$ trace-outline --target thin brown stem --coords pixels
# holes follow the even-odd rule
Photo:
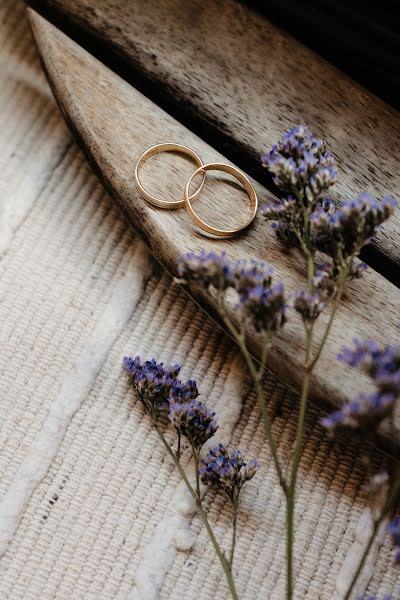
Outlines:
[[[309,293],[313,295],[314,287],[313,279],[314,277],[314,257],[313,253],[309,252],[307,256],[307,288]]]
[[[303,381],[298,420],[294,445],[290,479],[286,499],[286,527],[287,543],[286,547],[287,555],[287,600],[291,600],[293,593],[293,550],[294,528],[294,510],[296,486],[299,465],[300,461],[303,442],[305,423],[305,419],[308,397],[310,380],[312,372],[306,369]],[[310,361],[312,350],[313,325],[309,325],[306,329],[306,364]]]
[[[188,479],[186,473],[175,453],[169,444],[160,428],[158,426],[156,421],[152,419],[152,423],[160,439],[171,457],[181,476],[189,492],[195,500],[200,516],[219,559],[226,577],[231,596],[233,600],[239,600],[229,562],[226,558],[224,553],[218,543],[215,536],[206,514],[200,502],[197,501],[200,493],[198,478],[198,457],[195,458],[196,474],[196,492]]]
[[[347,267],[341,271],[341,272],[337,289],[328,323],[323,335],[317,351],[314,357],[308,367],[309,370],[312,371],[320,358],[326,342],[329,336],[336,314],[338,308],[343,294],[345,281],[347,276],[348,271]]]
[[[263,361],[259,370],[256,369],[255,363],[247,347],[244,331],[240,331],[228,317],[223,298],[220,294],[218,298],[221,312],[225,324],[232,336],[238,344],[255,385],[256,396],[259,404],[265,432],[270,448],[274,464],[278,477],[279,482],[286,495],[287,485],[283,473],[278,456],[276,444],[272,432],[272,427],[270,418],[266,406],[264,390],[262,384],[262,377],[265,369],[265,365],[267,358],[267,353],[268,347],[263,353]],[[268,345],[267,339],[265,345]]]
[[[345,597],[344,596],[344,600],[349,600],[351,596],[359,576],[363,568],[372,546],[379,530],[380,526],[384,519],[384,514],[378,520],[374,522],[373,529],[370,537],[362,555],[357,568],[353,576],[352,580]]]
[[[349,600],[357,582],[359,576],[364,566],[370,551],[382,524],[392,512],[399,500],[400,488],[400,472],[396,478],[396,483],[389,496],[378,518],[374,520],[373,527],[370,537],[362,555],[347,592],[343,600]]]
[[[236,543],[237,526],[237,522],[238,506],[236,502],[233,503],[232,528],[232,537],[230,553],[229,562],[231,570],[233,566],[234,555]]]

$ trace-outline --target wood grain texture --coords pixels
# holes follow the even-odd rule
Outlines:
[[[327,140],[337,159],[339,168],[339,181],[335,189],[336,197],[349,198],[364,190],[379,198],[388,195],[400,197],[400,173],[398,167],[400,152],[400,117],[398,112],[362,88],[307,48],[269,23],[265,18],[234,0],[194,0],[189,3],[184,0],[138,0],[132,3],[121,0],[40,0],[41,9],[61,13],[60,26],[70,21],[83,32],[80,39],[84,43],[88,34],[94,35],[96,51],[105,42],[102,60],[107,60],[111,52],[127,65],[124,74],[131,81],[150,82],[151,97],[202,137],[253,175],[262,183],[266,182],[266,173],[261,169],[259,158],[286,129],[298,123],[308,124],[316,133]],[[400,282],[400,211],[381,229],[374,242],[378,254],[365,257],[378,269],[391,275],[392,279]]]
[[[252,227],[243,236],[227,240],[212,240],[196,232],[185,210],[167,211],[150,207],[138,193],[133,176],[135,162],[147,146],[171,140],[191,146],[206,162],[227,161],[222,155],[115,74],[38,14],[30,11],[30,20],[46,72],[64,116],[82,145],[91,163],[127,219],[144,237],[156,257],[172,275],[176,275],[178,258],[185,252],[204,250],[225,251],[233,258],[263,258],[275,268],[277,278],[282,279],[291,292],[305,285],[304,261],[295,253],[285,254],[269,228],[257,216]],[[400,291],[371,269],[363,280],[349,284],[332,335],[313,377],[313,397],[336,404],[368,388],[366,379],[357,376],[334,358],[344,345],[350,345],[354,338],[374,337],[385,342],[393,341],[397,332]],[[300,383],[304,353],[304,338],[302,325],[297,315],[292,314],[286,327],[276,340],[271,351],[269,366],[284,382],[297,387]],[[168,163],[149,162],[144,178],[145,184],[151,184],[153,193],[169,196],[180,190],[192,166],[178,156],[168,158]],[[238,190],[217,179],[207,183],[199,201],[199,209],[216,223],[224,223],[232,211],[231,201],[242,202]],[[212,297],[194,287],[191,292],[194,298],[212,314],[218,313]],[[321,315],[316,335],[320,335],[329,315]],[[250,338],[254,354],[259,354],[259,339],[255,336]],[[258,193],[261,198],[267,191],[255,182]]]

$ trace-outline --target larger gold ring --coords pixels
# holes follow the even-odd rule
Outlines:
[[[160,208],[167,209],[174,209],[183,207],[185,203],[185,199],[174,201],[166,201],[151,195],[145,189],[141,183],[139,177],[139,169],[146,160],[155,155],[164,152],[176,152],[184,154],[193,160],[197,167],[202,167],[203,163],[200,157],[194,151],[187,147],[176,143],[163,143],[154,146],[145,151],[140,157],[136,165],[135,172],[135,178],[141,195],[151,204]],[[205,172],[199,187],[196,191],[189,199],[194,200],[200,193],[205,181]]]
[[[247,228],[252,222],[257,212],[258,203],[256,191],[247,177],[237,168],[228,164],[220,163],[210,163],[198,168],[191,176],[185,188],[185,208],[194,222],[203,230],[213,235],[223,237],[230,237]],[[231,229],[221,229],[213,227],[200,218],[193,209],[191,202],[192,197],[189,195],[191,183],[196,175],[212,170],[217,170],[227,172],[236,178],[243,186],[249,196],[253,210],[250,218],[241,226]]]

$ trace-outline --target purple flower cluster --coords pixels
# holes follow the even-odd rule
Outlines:
[[[216,432],[219,428],[214,418],[216,415],[200,402],[192,400],[189,402],[175,402],[170,404],[169,418],[178,433],[187,439],[194,449],[200,450],[204,443],[214,436]]]
[[[202,482],[207,485],[212,485],[226,492],[233,502],[238,498],[239,493],[245,482],[253,478],[259,466],[256,460],[245,461],[239,449],[229,453],[222,443],[216,448],[210,449],[205,457],[201,459],[201,467],[199,470]]]
[[[171,398],[187,402],[194,399],[199,395],[195,381],[191,380],[184,382],[178,379],[180,370],[180,366],[176,365],[165,367],[163,363],[158,363],[153,359],[142,362],[138,355],[134,358],[128,357],[123,357],[122,367],[129,378],[130,383],[138,395],[146,410],[153,418],[157,418],[163,410],[168,409]]]
[[[332,257],[335,265],[344,266],[348,258],[357,255],[365,244],[369,242],[377,227],[392,215],[396,206],[396,202],[393,198],[387,197],[380,202],[374,199],[366,193],[362,193],[354,200],[343,202],[340,208],[333,213],[327,212],[322,208],[310,216],[313,241],[317,249]]]
[[[322,300],[322,294],[318,291],[311,295],[307,290],[303,289],[295,294],[293,305],[295,310],[300,314],[305,323],[311,323],[316,320],[326,305]]]
[[[231,283],[231,266],[230,262],[227,258],[225,253],[218,254],[213,252],[202,251],[198,254],[191,252],[186,254],[180,258],[178,269],[179,276],[187,282],[193,283],[197,283],[205,287],[212,286],[218,290],[225,290]]]
[[[366,340],[364,341],[356,341],[354,347],[345,349],[339,354],[338,358],[353,368],[359,368],[371,378],[381,393],[391,393],[396,396],[400,396],[400,348],[388,345],[384,345],[372,340]]]
[[[368,431],[373,431],[382,420],[393,412],[395,401],[394,395],[386,394],[375,393],[362,395],[348,403],[344,404],[341,409],[328,416],[322,420],[322,424],[328,429],[333,429],[338,426],[346,426],[354,428],[362,428]]]
[[[313,288],[319,295],[321,302],[325,302],[337,292],[341,269],[331,261],[323,264],[316,272],[313,278]],[[347,265],[347,279],[360,279],[367,268],[367,265],[360,260],[353,258]]]
[[[251,260],[249,261],[241,259],[237,261],[230,266],[231,280],[231,284],[236,290],[240,296],[245,296],[248,292],[249,289],[257,288],[261,287],[265,289],[269,288],[272,283],[273,269],[266,263],[262,261]]]
[[[246,293],[241,296],[240,300],[240,304],[245,313],[249,315],[256,331],[274,332],[282,328],[286,320],[286,303],[284,286],[281,283],[267,288],[260,286],[253,288],[249,288]]]
[[[323,420],[323,425],[329,429],[333,429],[339,426],[349,426],[355,428],[364,428],[373,431],[377,428],[383,419],[392,415],[396,402],[400,396],[400,348],[385,346],[373,340],[355,342],[354,348],[344,349],[338,358],[354,368],[358,368],[365,372],[372,380],[376,388],[374,393],[367,395],[362,395],[354,400],[343,405],[340,410],[333,413]]]
[[[395,547],[395,564],[400,565],[400,517],[395,517],[387,526],[387,530],[392,538],[393,543]]]
[[[195,281],[207,288],[211,286],[222,292],[230,288],[235,290],[239,297],[238,307],[243,313],[244,317],[250,319],[256,331],[275,331],[282,327],[285,322],[286,298],[284,287],[281,283],[273,285],[272,279],[273,271],[264,261],[245,260],[231,261],[223,254],[219,255],[203,252],[197,255],[192,253],[181,257],[179,272],[181,277],[187,281]]]
[[[304,126],[299,126],[291,129],[283,134],[282,138],[272,147],[269,153],[261,157],[262,164],[271,172],[275,184],[282,193],[293,195],[301,200],[304,206],[324,197],[328,189],[336,180],[337,174],[333,156],[327,151],[325,142],[317,138]]]
[[[231,285],[239,295],[239,306],[250,319],[257,331],[275,331],[281,328],[285,322],[286,300],[284,286],[280,283],[272,285],[272,280],[273,270],[265,262],[252,260],[248,261],[244,260],[239,260],[230,266],[232,280]]]
[[[351,266],[353,259],[370,240],[379,225],[391,216],[397,204],[393,198],[388,197],[379,202],[365,193],[361,194],[353,200],[343,202],[338,210],[328,195],[329,188],[336,182],[337,173],[333,156],[327,150],[325,142],[317,138],[304,126],[298,126],[287,131],[266,156],[261,156],[262,164],[272,173],[274,182],[281,193],[280,203],[269,202],[260,208],[265,220],[273,221],[277,237],[288,246],[299,246],[305,255],[311,255],[318,249],[332,257],[336,274],[332,273],[333,288],[337,279],[337,271],[345,267],[350,268],[349,278],[360,277],[363,269]]]
[[[267,168],[272,175],[275,184],[281,192],[281,201],[277,204],[270,202],[261,207],[261,212],[266,220],[276,222],[275,229],[278,238],[288,246],[297,245],[300,239],[305,239],[307,227],[308,215],[319,207],[328,213],[334,211],[334,205],[326,196],[329,188],[336,180],[337,174],[334,164],[333,156],[327,151],[325,142],[317,138],[304,126],[298,126],[284,133],[283,137],[275,144],[267,155],[261,157],[263,166]]]

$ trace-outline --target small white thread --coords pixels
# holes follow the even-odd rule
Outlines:
[[[143,243],[139,242],[124,274],[114,288],[110,300],[99,319],[86,346],[78,357],[74,366],[65,377],[61,389],[52,405],[40,431],[32,443],[20,465],[11,484],[0,502],[0,556],[4,554],[11,539],[17,528],[23,511],[36,487],[46,474],[58,450],[69,422],[86,398],[112,346],[125,327],[142,294],[146,282],[151,275],[152,265],[149,253]]]
[[[195,540],[190,528],[190,520],[196,510],[196,503],[182,480],[175,491],[171,504],[174,508],[174,513],[168,515],[159,523],[151,540],[144,551],[142,560],[136,572],[135,581],[136,585],[131,594],[130,600],[155,600],[159,599],[159,593],[166,576],[173,563],[177,550],[186,551],[191,549]],[[223,393],[215,405],[215,409],[220,427],[220,436],[213,437],[208,446],[216,446],[223,438],[225,442],[231,438],[235,426],[240,416],[242,401],[246,388],[246,380],[240,356],[236,355],[232,361],[230,371],[224,386]],[[185,470],[191,484],[194,484],[193,463],[191,460]]]

